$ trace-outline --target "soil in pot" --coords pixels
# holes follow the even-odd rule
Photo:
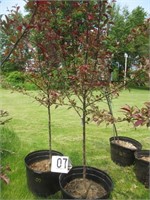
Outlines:
[[[136,146],[130,142],[121,140],[113,140],[112,143],[113,143],[120,146],[130,149],[137,150]]]
[[[150,150],[140,150],[135,152],[135,166],[134,168],[136,176],[138,180],[139,181],[143,184],[144,184],[146,188],[149,188],[150,186]]]
[[[97,199],[102,197],[106,195],[107,193],[105,189],[99,184],[91,180],[85,179],[84,181],[83,178],[78,178],[76,179],[75,179],[70,182],[66,185],[64,189],[73,196],[78,199]]]
[[[120,137],[111,137],[110,140],[111,159],[117,164],[121,166],[129,166],[133,164],[134,164],[135,159],[134,152],[142,148],[142,145],[137,141],[131,138],[119,136]]]
[[[55,173],[50,171],[49,151],[50,150],[40,150],[38,151],[32,152],[28,154],[25,158],[26,171],[27,181],[28,187],[32,193],[38,196],[43,197],[47,197],[54,194],[60,190],[59,181],[59,177],[60,173]],[[61,156],[64,154],[60,154],[62,153],[56,151],[52,151],[52,155],[57,155]]]
[[[61,174],[59,178],[59,181],[61,189],[63,199],[108,199],[113,188],[113,184],[112,180],[109,175],[105,172],[101,170],[91,167],[86,167],[86,177],[84,181],[83,180],[83,167],[81,166],[77,166],[79,167],[74,167],[70,170],[68,174]]]
[[[49,159],[45,159],[37,162],[35,162],[30,165],[28,166],[35,171],[47,172],[50,171],[51,167],[51,163]]]
[[[145,162],[150,162],[150,154],[149,157],[143,156],[138,160],[140,160],[147,161]]]

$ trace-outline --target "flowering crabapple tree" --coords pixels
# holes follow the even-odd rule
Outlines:
[[[110,18],[111,12],[111,7],[108,1],[85,1],[81,2],[75,1],[69,1],[65,2],[58,2],[53,6],[53,10],[57,10],[58,15],[61,13],[63,17],[62,18],[56,17],[54,28],[59,35],[60,35],[62,39],[61,44],[62,55],[63,59],[63,68],[65,83],[65,89],[63,90],[68,101],[69,108],[73,108],[76,112],[81,120],[82,124],[83,146],[83,180],[86,176],[86,167],[87,163],[86,154],[86,143],[87,133],[86,129],[87,125],[90,120],[90,117],[93,112],[98,109],[98,105],[99,101],[105,98],[104,91],[105,89],[110,87],[110,64],[112,53],[108,50],[107,46],[108,38],[108,28],[111,24]],[[59,26],[56,27],[57,23]]]
[[[51,21],[52,13],[49,7],[50,2],[46,1],[27,1],[26,8],[30,12],[29,16],[32,16],[27,24],[28,17],[22,19],[22,22],[18,17],[18,6],[17,9],[17,13],[15,10],[10,16],[6,16],[7,21],[3,21],[2,25],[5,31],[7,30],[8,34],[15,35],[14,39],[11,35],[8,41],[10,45],[6,48],[5,52],[6,56],[3,62],[9,59],[14,63],[21,51],[22,55],[21,59],[25,61],[26,65],[25,64],[26,73],[25,71],[26,79],[35,84],[39,92],[38,95],[34,96],[30,93],[21,89],[21,92],[34,98],[43,105],[47,108],[48,116],[48,124],[50,159],[51,159],[52,140],[51,135],[52,135],[51,124],[51,106],[54,104],[62,104],[62,99],[60,95],[59,88],[60,90],[62,80],[60,79],[62,71],[60,67],[61,57],[59,43],[59,35],[56,34],[51,27]],[[13,60],[10,59],[13,58]]]

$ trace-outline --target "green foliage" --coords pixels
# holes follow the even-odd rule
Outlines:
[[[23,73],[18,71],[16,71],[9,73],[9,74],[6,79],[7,82],[13,86],[18,87],[22,87],[25,81],[25,77]]]
[[[144,86],[149,87],[149,77],[148,73],[144,70],[140,70],[138,73],[138,76],[135,76],[128,84],[129,87],[139,87]],[[132,72],[130,72],[130,77],[132,78],[133,75],[134,77],[134,71]]]
[[[143,56],[147,57],[149,38],[148,34],[147,33],[146,35],[144,30],[140,31],[141,30],[137,31],[140,27],[144,26],[145,20],[147,14],[142,7],[138,7],[134,9],[131,13],[127,10],[129,9],[125,7],[122,13],[121,10],[119,6],[114,6],[112,12],[112,20],[114,24],[114,25],[110,30],[109,35],[110,39],[109,48],[114,54],[113,62],[118,62],[120,67],[120,71],[124,71],[124,61],[125,63],[124,55],[125,51],[128,55],[128,70],[132,65],[133,64],[137,64],[135,65],[139,66],[141,61],[140,60]],[[127,40],[130,38],[130,41]],[[146,31],[146,26],[145,29]],[[136,34],[133,33],[135,32]]]
[[[37,87],[35,86],[36,85],[26,80],[23,85],[23,88],[26,90],[37,90]]]
[[[3,73],[7,73],[15,71],[19,69],[18,64],[9,62],[7,62],[1,67],[3,68],[1,68]]]
[[[112,77],[112,81],[116,81],[115,82],[119,80],[119,70],[116,66],[113,70]]]
[[[26,74],[24,72],[14,71],[9,73],[8,73],[3,76],[2,81],[2,87],[5,88],[13,87],[27,90],[35,90],[38,88],[31,82],[30,82],[28,78],[29,78],[29,74],[27,78]]]

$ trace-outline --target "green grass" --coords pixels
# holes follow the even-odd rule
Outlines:
[[[1,184],[1,199],[7,200],[12,199],[17,200],[28,199],[26,200],[39,199],[41,198],[35,197],[27,188],[25,171],[24,158],[29,152],[42,149],[48,149],[47,116],[47,110],[32,99],[16,92],[12,93],[8,90],[0,89],[2,102],[1,105],[1,109],[8,111],[12,120],[5,127],[13,131],[16,135],[15,137],[17,141],[12,140],[12,142],[15,147],[15,153],[7,155],[6,157],[2,157],[2,162],[4,165],[9,164],[11,168],[11,172],[7,173],[10,179],[10,185]],[[144,187],[141,183],[137,181],[133,170],[133,166],[129,167],[121,167],[115,164],[111,161],[110,154],[109,138],[113,135],[112,126],[107,127],[103,124],[99,126],[92,123],[87,126],[87,164],[105,171],[112,177],[114,184],[114,189],[110,198],[114,200],[139,199],[149,199],[149,190]],[[61,152],[65,155],[70,157],[74,166],[77,165],[82,165],[82,128],[80,119],[72,109],[68,110],[64,107],[56,109],[53,108],[52,113],[53,149]],[[119,98],[114,100],[112,106],[115,116],[121,115],[120,108],[121,107],[126,104],[142,106],[144,102],[149,100],[149,90],[140,90],[132,89],[134,90],[121,92]],[[150,138],[148,129],[144,127],[140,127],[135,131],[133,127],[125,122],[117,124],[118,133],[121,135],[131,137],[141,142],[143,146],[143,149],[149,149],[149,144]],[[55,194],[51,199],[60,199],[60,193]],[[107,107],[103,102],[102,107]]]

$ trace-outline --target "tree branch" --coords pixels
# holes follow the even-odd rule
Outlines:
[[[9,58],[18,45],[22,39],[29,31],[29,30],[28,26],[27,26],[20,37],[18,38],[13,47],[5,58],[2,60],[1,65],[2,67],[3,65]],[[35,16],[37,11],[37,6],[34,11],[30,21],[29,20],[29,25],[33,23],[34,17]]]

